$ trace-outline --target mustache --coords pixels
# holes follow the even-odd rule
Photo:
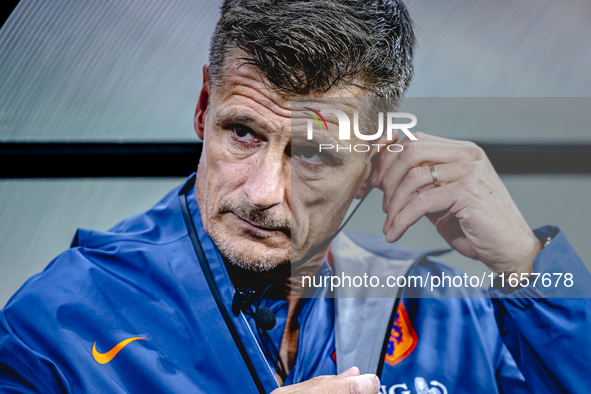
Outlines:
[[[262,228],[274,230],[283,232],[291,238],[292,231],[295,231],[295,225],[289,220],[281,219],[276,217],[267,210],[261,210],[256,208],[244,201],[238,202],[222,201],[218,210],[219,214],[229,213],[233,213],[242,219]]]

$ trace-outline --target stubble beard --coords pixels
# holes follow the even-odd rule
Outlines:
[[[286,266],[291,263],[291,248],[284,253],[284,256],[273,257],[265,256],[258,256],[254,257],[249,255],[247,248],[239,247],[233,243],[220,227],[220,222],[212,219],[208,234],[216,246],[224,260],[240,268],[257,272],[263,272],[271,270],[280,266]],[[216,209],[206,202],[208,214],[210,218],[224,214],[235,214],[241,218],[245,218],[254,223],[263,227],[276,229],[290,235],[293,230],[291,223],[283,220],[279,220],[270,216],[267,212],[254,209],[245,202],[237,203],[222,201],[218,209]],[[248,234],[252,238],[251,242],[257,242],[253,234]]]

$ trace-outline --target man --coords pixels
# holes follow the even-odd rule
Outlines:
[[[195,115],[195,130],[205,144],[197,173],[148,212],[129,218],[107,232],[78,230],[71,247],[19,290],[0,314],[0,386],[3,392],[142,392],[407,393],[527,393],[586,392],[591,308],[587,298],[560,298],[577,294],[564,281],[540,290],[528,279],[531,273],[571,274],[579,290],[591,282],[589,274],[559,228],[530,230],[484,153],[473,144],[415,133],[416,141],[394,135],[383,143],[402,146],[398,154],[374,147],[368,153],[325,158],[302,136],[307,117],[299,108],[300,99],[320,109],[335,96],[346,114],[354,111],[354,97],[386,97],[398,104],[411,81],[414,38],[408,13],[400,1],[319,0],[315,1],[226,0],[211,43],[210,65],[203,68],[203,86]],[[428,256],[440,252],[410,252],[391,244],[425,214],[454,250],[481,261],[497,273],[518,278],[518,283],[490,290],[493,302],[464,286],[459,293],[443,291],[429,298],[372,298],[306,297],[299,274],[285,272],[289,265],[305,261],[305,274],[330,277],[348,262],[358,266],[380,260],[409,270],[416,277],[455,275],[459,272],[428,261]],[[373,186],[384,190],[385,240],[361,234],[341,234],[329,245],[354,198],[363,198]],[[336,117],[326,116],[326,137],[335,136]]]

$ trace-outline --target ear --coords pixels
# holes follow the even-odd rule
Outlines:
[[[385,151],[387,155],[387,146],[391,144],[396,144],[399,138],[399,134],[397,130],[393,130],[393,138],[391,141],[387,140],[387,136],[383,135],[375,142],[369,154],[370,154],[369,160],[371,165],[366,166],[364,174],[364,181],[360,186],[355,197],[355,198],[360,199],[364,197],[372,190],[371,179],[374,174],[380,170],[380,159]]]
[[[200,139],[204,141],[205,116],[206,112],[209,102],[209,92],[210,88],[209,83],[209,68],[207,64],[203,66],[203,85],[200,94],[195,112],[194,121],[194,127],[197,134]]]
[[[357,192],[355,196],[356,199],[361,199],[367,195],[372,189],[370,180],[373,173],[377,171],[379,154],[370,157],[370,165],[367,165],[364,171],[364,179]]]

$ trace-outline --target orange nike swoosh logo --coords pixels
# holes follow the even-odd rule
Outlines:
[[[147,338],[148,337],[133,337],[122,341],[106,353],[99,353],[96,349],[96,341],[93,345],[92,354],[95,360],[100,364],[105,364],[109,362],[118,354],[120,350],[130,343],[134,341]]]

